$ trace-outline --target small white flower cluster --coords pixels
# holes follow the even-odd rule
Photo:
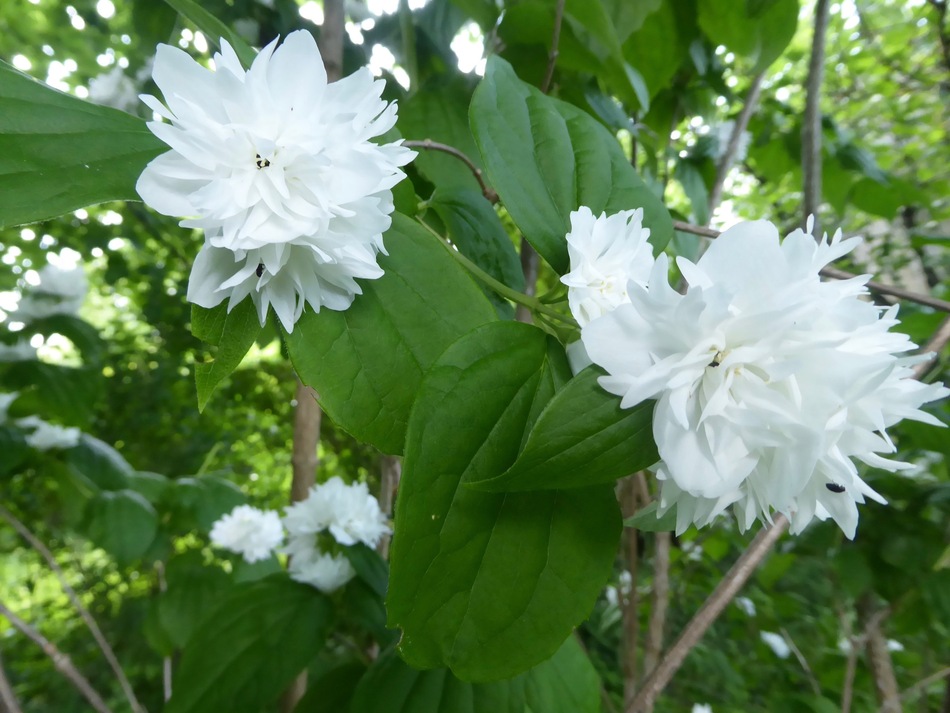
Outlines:
[[[239,506],[213,524],[210,536],[213,544],[240,555],[249,563],[269,558],[283,541],[286,527],[288,543],[281,551],[290,556],[289,573],[294,580],[308,584],[326,593],[332,592],[347,583],[356,573],[349,561],[342,553],[324,552],[317,537],[327,532],[338,545],[351,546],[360,543],[373,547],[390,531],[384,514],[364,483],[345,484],[340,477],[333,477],[325,483],[313,487],[306,499],[288,507],[282,520],[277,512],[260,510],[246,505]]]
[[[49,423],[36,416],[29,416],[16,420],[16,425],[29,431],[25,437],[27,444],[40,451],[59,450],[75,447],[79,443],[81,434],[80,429],[73,427],[64,427]]]
[[[291,331],[308,303],[312,309],[345,310],[362,291],[355,278],[376,279],[384,274],[375,261],[394,209],[391,189],[406,175],[399,169],[416,155],[398,142],[379,145],[372,141],[396,125],[396,105],[381,100],[384,82],[375,80],[368,67],[329,85],[317,44],[307,30],[290,33],[278,48],[276,40],[263,49],[246,72],[231,46],[222,39],[222,52],[214,55],[214,71],[207,70],[177,48],[159,45],[152,74],[168,106],[147,95],[141,99],[167,122],[150,122],[148,127],[172,149],[148,164],[135,187],[144,201],[162,214],[188,217],[180,225],[205,231],[205,242],[193,267],[187,292],[189,301],[210,309],[227,300],[228,310],[249,296],[254,302],[262,325],[271,304],[285,329]]]
[[[929,357],[898,356],[916,348],[906,335],[888,331],[897,324],[896,307],[885,310],[863,299],[867,277],[822,283],[818,270],[854,249],[860,239],[842,240],[840,231],[828,242],[798,229],[781,242],[775,226],[765,221],[743,222],[722,234],[696,264],[679,257],[676,263],[689,285],[684,295],[670,287],[668,256],[656,258],[642,244],[642,232],[604,215],[592,222],[585,208],[572,215],[571,272],[562,279],[569,285],[569,302],[582,329],[581,340],[589,358],[609,374],[598,381],[605,390],[621,397],[622,409],[656,398],[653,433],[662,460],[656,469],[661,486],[658,516],[676,505],[678,534],[692,523],[702,527],[732,505],[743,531],[758,518],[770,522],[772,510],[787,513],[797,534],[814,518],[833,518],[849,538],[854,537],[858,516],[856,503],[883,499],[860,478],[854,460],[893,471],[907,466],[881,456],[897,450],[885,430],[904,418],[942,425],[919,407],[950,393],[945,387],[914,381],[911,366]],[[641,262],[629,269],[626,282],[617,272],[628,256],[640,256]],[[604,248],[608,229],[619,246]]]
[[[39,283],[22,296],[12,317],[13,320],[28,324],[36,320],[59,314],[74,315],[78,313],[88,290],[88,285],[81,267],[75,266],[69,269],[61,268],[52,264],[48,264],[38,271]]]
[[[283,542],[284,536],[279,514],[274,511],[261,510],[248,505],[239,505],[214,523],[210,532],[210,539],[212,544],[242,556],[246,562],[253,563],[267,559],[272,556],[274,550]]]
[[[289,569],[291,578],[311,585],[325,592],[333,591],[352,579],[356,573],[349,561],[344,555],[324,552],[318,542],[318,535],[327,531],[339,545],[350,546],[360,543],[374,548],[383,536],[391,531],[376,499],[370,494],[365,483],[346,484],[337,476],[324,483],[314,486],[306,499],[287,508],[283,522],[290,538],[284,550],[291,557]]]

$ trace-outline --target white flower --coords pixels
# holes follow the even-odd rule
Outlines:
[[[79,429],[74,427],[64,427],[49,423],[35,416],[30,416],[16,421],[17,426],[33,430],[24,438],[29,446],[41,451],[46,451],[54,449],[67,449],[78,445],[81,433]]]
[[[742,530],[758,518],[769,520],[772,509],[789,514],[793,533],[800,532],[813,518],[832,519],[853,539],[858,517],[856,505],[868,497],[884,502],[859,476],[853,459],[891,471],[907,466],[880,456],[896,450],[885,429],[905,418],[941,425],[919,407],[950,392],[941,386],[913,381],[911,365],[928,357],[897,356],[915,347],[905,335],[887,331],[896,324],[896,307],[885,310],[861,299],[867,277],[822,283],[817,270],[855,248],[858,239],[842,240],[840,234],[820,242],[799,229],[781,242],[772,223],[761,221],[740,224],[720,235],[696,265],[680,257],[678,264],[690,287],[683,296],[669,286],[667,256],[658,257],[646,288],[629,282],[630,301],[584,327],[581,337],[592,360],[609,373],[599,381],[605,390],[620,396],[623,409],[656,397],[653,431],[662,461],[656,473],[661,485],[659,514],[677,506],[677,533],[694,523],[703,526],[732,504]]]
[[[760,632],[760,638],[774,653],[778,657],[782,659],[788,658],[791,652],[790,648],[784,637],[779,634],[771,632]]]
[[[83,270],[78,267],[63,269],[51,264],[48,264],[38,271],[40,282],[20,299],[13,317],[17,321],[27,323],[57,314],[76,315],[84,300],[88,286]]]
[[[746,615],[752,617],[756,615],[756,608],[754,602],[747,597],[736,597],[735,602],[736,606],[742,610]]]
[[[210,541],[216,546],[241,555],[246,562],[251,563],[267,559],[282,542],[284,537],[279,514],[274,511],[261,510],[248,505],[239,505],[214,523],[210,532]]]
[[[133,112],[138,105],[138,90],[134,81],[124,73],[123,69],[117,65],[111,71],[99,75],[91,79],[88,86],[89,93],[88,97],[91,102],[101,105],[110,107],[127,112]]]
[[[6,423],[9,408],[12,404],[19,396],[19,392],[13,392],[9,393],[0,393],[0,424]]]
[[[701,704],[697,703],[692,706],[691,713],[713,713],[712,707],[708,704]]]
[[[296,581],[311,585],[325,593],[329,593],[343,586],[357,574],[347,558],[341,554],[333,555],[322,553],[314,547],[305,545],[301,538],[292,538],[285,550],[290,556],[289,571],[290,577]]]
[[[588,207],[583,206],[570,214],[571,230],[567,235],[571,271],[561,278],[561,282],[568,286],[568,298],[571,311],[581,328],[594,319],[629,301],[628,284],[631,280],[642,286],[649,278],[654,260],[648,240],[651,230],[642,227],[643,209],[624,211],[608,216],[604,212],[596,219]]]
[[[338,543],[349,546],[359,542],[374,548],[383,535],[389,532],[385,515],[381,512],[378,502],[369,492],[366,483],[345,484],[341,477],[335,476],[324,483],[314,486],[306,499],[287,508],[283,523],[291,536],[313,536],[325,530],[329,531]]]
[[[36,350],[26,339],[21,339],[13,344],[7,344],[0,342],[0,362],[7,362],[30,361],[37,359]]]
[[[167,107],[148,95],[142,101],[169,122],[150,122],[148,128],[173,149],[153,160],[139,178],[136,189],[145,202],[163,214],[190,217],[180,225],[205,230],[205,244],[195,262],[189,282],[188,300],[209,309],[227,300],[229,310],[250,295],[263,325],[270,304],[285,328],[290,332],[308,302],[313,309],[345,310],[361,290],[354,278],[375,279],[383,274],[376,261],[377,252],[384,251],[382,235],[391,225],[392,187],[405,176],[400,168],[416,155],[396,142],[379,146],[371,141],[396,125],[396,106],[380,99],[384,86],[366,68],[329,85],[317,46],[309,32],[297,30],[277,48],[276,40],[262,50],[246,73],[232,48],[222,39],[222,52],[214,56],[215,71],[206,70],[178,48],[162,45],[158,49],[152,76],[164,95]]]

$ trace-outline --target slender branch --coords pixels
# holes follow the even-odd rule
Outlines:
[[[401,462],[398,456],[384,455],[380,457],[380,494],[379,503],[381,511],[388,517],[392,518],[394,501],[401,476]],[[391,535],[386,535],[380,540],[377,550],[384,559],[388,556]]]
[[[2,660],[2,656],[0,656],[0,702],[2,713],[23,713],[21,708],[7,676]]]
[[[788,520],[783,514],[777,514],[771,527],[764,527],[757,535],[683,630],[678,638],[643,684],[635,700],[625,708],[625,713],[634,713],[652,705],[660,693],[669,682],[689,653],[728,604],[736,595],[788,526]]]
[[[735,122],[734,127],[727,144],[717,165],[716,174],[708,199],[708,214],[707,223],[711,221],[713,213],[721,201],[724,184],[735,158],[742,136],[746,131],[752,115],[757,107],[765,74],[765,69],[757,74],[753,78],[740,113]]]
[[[895,297],[931,307],[937,310],[950,313],[950,302],[912,291],[901,287],[883,284],[869,280],[866,284],[867,288],[874,292]],[[673,221],[673,227],[680,231],[714,239],[718,237],[721,233],[717,230],[680,221]],[[858,275],[830,267],[825,267],[820,272],[822,276],[838,279],[851,279]]]
[[[651,608],[647,631],[644,658],[644,672],[648,677],[656,667],[662,653],[670,590],[669,584],[671,532],[656,532],[655,537],[655,544],[653,568],[653,582],[651,594]],[[645,706],[646,710],[652,710],[652,701]]]
[[[566,0],[558,0],[555,11],[554,24],[551,47],[548,57],[548,62],[543,80],[540,88],[543,93],[547,94],[550,88],[557,59],[559,52],[558,47]]]
[[[822,139],[822,120],[820,107],[821,91],[824,75],[825,39],[829,18],[829,0],[817,0],[815,10],[814,31],[806,85],[806,103],[802,134],[803,203],[804,209],[804,217],[817,216],[821,201]]]
[[[882,711],[886,713],[901,713],[901,706],[898,685],[886,639],[880,627],[883,617],[878,616],[879,610],[877,610],[870,596],[865,596],[859,603],[859,613],[865,621],[864,635],[867,657]]]
[[[447,240],[421,219],[417,219],[419,223],[439,241],[460,264],[474,276],[499,295],[520,305],[524,305],[534,311],[548,316],[561,322],[572,326],[576,326],[574,319],[548,307],[535,298],[530,297],[510,288],[489,275],[452,246]]]
[[[845,674],[841,697],[841,713],[850,713],[853,699],[854,683],[856,673],[859,648],[859,643],[854,635],[851,623],[844,611],[839,609],[838,615],[842,625],[849,648],[846,663]]]
[[[410,95],[418,90],[419,74],[416,41],[416,36],[412,13],[408,0],[399,0],[398,14],[403,56],[406,72],[409,78],[409,89]]]
[[[482,169],[475,165],[473,161],[465,154],[457,148],[425,138],[424,140],[414,140],[404,141],[402,145],[409,148],[440,151],[453,156],[466,164],[478,183],[482,191],[483,196],[493,204],[496,204],[499,200],[498,194],[485,182]]]
[[[136,698],[134,691],[115,654],[92,615],[82,603],[78,595],[68,582],[64,572],[55,559],[52,553],[39,538],[7,509],[0,504],[0,517],[4,520],[40,554],[57,577],[63,590],[89,630],[118,681],[123,692],[133,711],[144,712],[144,708]]]
[[[53,662],[56,669],[70,681],[98,713],[112,713],[111,710],[85,677],[77,670],[68,656],[64,654],[53,644],[35,629],[18,617],[0,601],[0,616],[7,618],[14,627],[41,648],[44,652]]]
[[[783,627],[779,629],[782,636],[804,671],[816,696],[821,697],[821,688],[807,660],[786,629]]]
[[[946,678],[950,681],[950,667],[944,667],[915,683],[900,694],[901,700],[906,701],[912,700],[922,693],[929,686],[941,680]]]
[[[923,378],[934,366],[937,362],[937,358],[950,341],[950,317],[947,317],[941,324],[928,341],[920,350],[921,353],[926,354],[931,352],[935,353],[935,358],[929,361],[919,363],[914,368],[914,377],[919,380]]]

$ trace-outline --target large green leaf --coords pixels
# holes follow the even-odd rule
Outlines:
[[[408,218],[395,213],[392,227],[384,237],[389,256],[381,256],[379,263],[385,273],[381,279],[361,282],[363,292],[346,311],[307,312],[285,338],[290,357],[302,381],[317,391],[322,408],[342,429],[388,453],[401,454],[409,411],[424,372],[451,343],[470,330],[497,318],[494,309],[473,281],[436,238]]]
[[[550,657],[591,609],[610,572],[620,530],[619,510],[610,484],[580,490],[493,494],[467,487],[468,481],[499,475],[513,463],[526,432],[565,375],[564,350],[535,327],[515,322],[499,322],[479,328],[451,346],[426,375],[411,416],[406,443],[406,455],[396,512],[388,606],[390,625],[402,627],[401,655],[412,665],[423,668],[446,666],[464,680],[488,680],[513,676]]]
[[[202,6],[192,0],[165,0],[166,3],[195,25],[213,44],[220,46],[220,39],[227,40],[245,67],[249,67],[256,56],[255,50],[236,32],[222,22]]]
[[[189,639],[176,674],[174,692],[165,709],[165,713],[207,713],[211,711],[256,712],[276,698],[323,646],[332,616],[332,604],[314,588],[291,581],[283,574],[260,581],[238,585],[211,610]]]
[[[71,471],[87,484],[91,490],[119,490],[131,488],[130,480],[135,471],[119,452],[104,442],[87,434],[82,434],[78,446],[67,451],[65,459]]]
[[[230,578],[222,569],[207,565],[199,552],[194,551],[174,557],[168,562],[166,570],[166,589],[150,602],[154,610],[155,622],[165,635],[157,638],[167,640],[167,649],[159,651],[166,656],[184,647],[195,629],[231,585]]]
[[[118,110],[89,103],[55,90],[0,62],[0,228],[53,217],[80,208],[110,200],[136,199],[135,182],[146,164],[163,150],[164,145],[148,131],[144,121]]]
[[[713,45],[724,45],[737,54],[745,56],[755,63],[755,71],[763,70],[781,55],[793,37],[797,26],[799,10],[799,0],[759,0],[755,2],[744,2],[733,0],[698,0],[698,23]]]
[[[580,206],[588,206],[596,214],[640,207],[644,208],[644,225],[651,229],[651,243],[658,252],[672,236],[672,221],[666,209],[634,171],[615,138],[597,121],[572,105],[551,98],[518,79],[510,65],[496,56],[489,59],[485,76],[474,94],[470,111],[472,129],[490,179],[515,222],[538,252],[561,274],[568,269],[568,258],[565,236],[570,226],[569,214]]]
[[[150,503],[139,493],[129,490],[99,492],[88,504],[86,510],[86,534],[97,546],[101,547],[114,556],[121,565],[126,565],[145,554],[155,537],[158,527],[158,515]]]
[[[93,410],[98,401],[103,382],[100,370],[92,367],[73,367],[36,361],[22,361],[8,365],[5,376],[7,383],[17,384],[22,391],[18,404],[22,410],[59,420],[66,424],[83,427],[88,424],[93,415]]]
[[[513,679],[487,683],[471,683],[460,680],[445,668],[420,672],[408,666],[392,653],[385,654],[378,659],[359,683],[349,709],[351,713],[600,713],[600,681],[590,661],[573,637],[568,639],[553,657]]]
[[[199,411],[203,410],[217,386],[237,368],[260,333],[262,329],[253,301],[245,298],[228,313],[227,304],[223,303],[212,309],[207,309],[196,305],[192,305],[192,331],[195,336],[217,347],[213,361],[196,364],[195,373]]]
[[[518,291],[524,291],[524,276],[519,257],[509,236],[494,209],[479,191],[468,189],[437,189],[428,203],[446,226],[450,238],[459,251],[500,282]],[[510,303],[486,287],[482,288],[503,318],[512,318],[515,312]]]
[[[494,491],[516,491],[578,487],[610,482],[657,462],[659,457],[652,435],[652,419],[654,402],[649,401],[630,409],[620,409],[620,398],[606,392],[596,381],[604,372],[593,366],[584,370],[555,395],[547,405],[529,434],[523,450],[509,470],[496,478],[478,483],[478,487]]]

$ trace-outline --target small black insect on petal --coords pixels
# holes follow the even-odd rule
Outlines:
[[[256,269],[256,273],[257,277],[261,277],[263,275],[264,269],[264,265],[262,261],[257,267]]]
[[[259,154],[256,154],[256,160],[255,162],[258,169],[262,169],[271,165],[269,159],[263,157]]]
[[[841,493],[845,492],[846,488],[842,485],[837,483],[826,483],[826,488],[830,491],[834,493]]]

